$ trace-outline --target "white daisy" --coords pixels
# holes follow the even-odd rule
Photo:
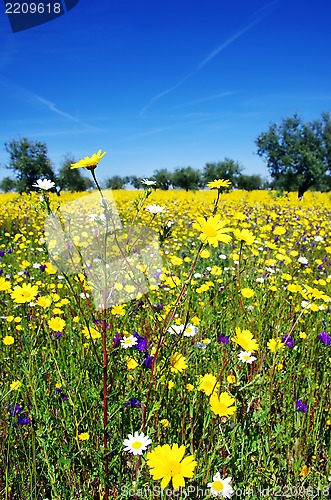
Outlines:
[[[55,183],[54,182],[47,179],[38,179],[35,184],[32,185],[32,187],[36,187],[43,190],[48,190],[54,187],[55,185]]]
[[[223,479],[220,477],[220,473],[219,472],[213,477],[213,481],[207,484],[207,487],[211,488],[210,489],[210,493],[214,496],[221,496],[224,498],[229,498],[233,495],[234,491],[230,484],[232,478],[230,477]]]
[[[126,349],[133,346],[137,344],[137,338],[132,335],[131,335],[127,337],[126,337],[119,342],[121,342],[121,346],[125,349]]]
[[[163,211],[165,207],[157,205],[158,204],[154,204],[146,206],[146,210],[151,213],[153,214],[157,214]]]
[[[124,449],[124,451],[128,451],[126,452],[131,453],[134,455],[142,455],[142,454],[146,449],[148,445],[152,442],[150,438],[142,433],[139,434],[138,431],[135,431],[134,435],[130,434],[129,433],[128,438],[123,441]]]
[[[143,179],[142,178],[141,183],[147,186],[149,186],[156,185],[156,181],[151,180],[147,179]]]
[[[253,357],[251,352],[243,351],[238,355],[238,359],[244,363],[246,363],[250,364],[257,359],[254,355]]]
[[[191,337],[195,336],[198,332],[198,327],[195,326],[191,324],[187,324],[185,329],[184,332],[184,337]]]
[[[306,265],[308,264],[308,259],[305,257],[299,257],[298,260],[299,263]]]

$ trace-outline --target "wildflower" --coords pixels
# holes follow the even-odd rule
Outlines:
[[[122,348],[126,349],[128,348],[136,345],[138,341],[137,340],[133,335],[129,335],[131,336],[126,337],[120,341],[121,343]]]
[[[319,335],[318,337],[324,345],[329,346],[331,343],[331,337],[329,333],[325,331],[322,331]]]
[[[197,217],[197,222],[193,223],[191,226],[201,232],[200,239],[203,243],[207,243],[217,247],[220,242],[229,243],[233,237],[225,233],[231,232],[233,229],[226,227],[226,222],[220,220],[220,215],[217,214],[206,219],[203,217]]]
[[[7,291],[11,289],[11,285],[10,282],[6,281],[3,277],[0,277],[0,291]]]
[[[54,182],[47,179],[38,179],[35,184],[32,184],[32,187],[35,187],[44,190],[48,190],[54,187],[55,185],[55,183]]]
[[[122,305],[114,305],[111,310],[111,314],[114,315],[124,316],[126,311],[125,312],[125,307]]]
[[[208,396],[210,396],[213,392],[215,390],[217,391],[219,387],[219,383],[217,383],[217,379],[214,375],[210,374],[206,374],[202,377],[200,377],[200,384],[198,388],[198,390],[203,392]]]
[[[134,358],[130,357],[126,357],[127,365],[128,369],[131,370],[132,370],[138,366],[139,364]]]
[[[249,288],[244,288],[240,290],[241,293],[244,298],[250,298],[254,296],[255,294],[255,292]]]
[[[271,339],[268,341],[267,346],[272,353],[275,353],[284,348],[284,344],[279,337]]]
[[[163,211],[165,207],[157,205],[158,204],[154,204],[146,206],[146,210],[154,215],[159,213]]]
[[[299,257],[298,260],[299,263],[305,265],[309,264],[308,263],[308,259],[305,257]]]
[[[25,303],[30,302],[35,299],[36,296],[38,292],[38,287],[35,285],[31,285],[30,283],[28,284],[24,284],[21,286],[15,286],[15,287],[11,294],[11,297],[15,303]]]
[[[66,323],[62,318],[58,317],[54,317],[49,320],[48,321],[48,326],[55,332],[63,332],[64,326],[65,328]]]
[[[300,473],[299,476],[304,477],[306,477],[308,475],[309,471],[308,467],[305,464],[302,468]]]
[[[16,390],[21,389],[19,388],[23,385],[22,384],[21,382],[17,380],[17,381],[12,382],[10,385],[10,389],[12,390]]]
[[[13,344],[14,342],[14,338],[11,336],[5,336],[2,340],[4,345],[8,346]]]
[[[187,368],[186,357],[181,354],[182,353],[176,352],[171,356],[170,360],[171,368],[171,372],[177,373],[182,371],[186,369]]]
[[[156,185],[156,181],[155,180],[143,179],[142,178],[141,183],[147,186],[151,186]]]
[[[163,427],[166,428],[170,427],[170,423],[168,419],[161,419],[160,422]]]
[[[209,402],[211,406],[211,410],[216,414],[220,416],[229,416],[235,413],[236,407],[231,405],[235,404],[235,399],[230,396],[227,392],[222,392],[219,397],[217,394],[211,394]]]
[[[230,187],[231,183],[229,180],[225,179],[215,179],[215,180],[208,183],[207,182],[207,186],[211,189],[218,189]]]
[[[92,338],[93,340],[101,338],[101,334],[99,331],[92,327],[87,328],[89,327],[84,326],[83,328],[83,332],[84,336],[88,339]]]
[[[255,356],[252,356],[252,353],[248,351],[242,351],[238,356],[239,360],[243,362],[244,363],[253,364],[251,363],[257,359]]]
[[[232,487],[230,485],[232,478],[230,477],[223,479],[220,477],[220,473],[218,471],[217,474],[213,477],[213,481],[207,484],[207,488],[209,486],[211,495],[216,496],[221,496],[224,498],[229,498],[233,495],[234,491]]]
[[[143,453],[146,449],[148,445],[152,442],[150,438],[149,437],[144,435],[144,433],[139,434],[138,431],[135,431],[134,435],[130,434],[129,433],[128,438],[123,441],[124,449],[125,452],[131,453],[134,455],[142,455]]]
[[[148,342],[146,338],[145,337],[141,337],[137,332],[133,332],[133,336],[137,339],[137,344],[136,342],[135,348],[139,351],[146,351],[148,348]]]
[[[303,402],[301,399],[297,399],[296,404],[296,409],[301,412],[304,413],[306,413],[308,408],[308,405],[304,403]]]
[[[222,334],[221,333],[218,337],[217,341],[226,345],[229,343],[230,337],[228,336],[226,336]]]
[[[104,156],[107,152],[102,152],[101,148],[97,153],[95,153],[90,157],[86,156],[84,159],[82,159],[75,163],[71,164],[71,169],[80,168],[84,167],[88,170],[94,170],[97,166],[100,161]]]
[[[291,336],[287,334],[282,337],[282,343],[288,347],[291,348],[294,346],[294,340]]]
[[[236,336],[231,338],[232,341],[240,345],[244,350],[252,352],[258,350],[259,346],[257,342],[253,337],[252,333],[248,330],[241,330],[238,326],[236,329]]]
[[[139,407],[140,403],[139,400],[133,397],[132,396],[129,400],[124,403],[124,407],[128,407],[130,406],[132,408]]]
[[[150,355],[147,355],[145,359],[142,364],[143,368],[146,368],[151,369],[153,364],[154,356]]]
[[[233,375],[228,375],[227,377],[227,381],[230,385],[231,384],[236,382],[236,377]]]
[[[83,432],[85,433],[82,433],[78,435],[78,439],[81,441],[85,441],[89,439],[89,437],[90,437],[88,432]]]
[[[166,444],[162,446],[158,446],[147,455],[147,464],[150,468],[150,473],[153,477],[154,480],[162,479],[161,484],[161,488],[164,489],[172,479],[173,488],[176,490],[181,487],[185,487],[185,478],[192,478],[194,475],[194,469],[197,464],[192,454],[184,458],[185,450],[185,446],[181,444],[180,448],[177,444],[172,445]]]
[[[248,229],[244,229],[240,230],[239,229],[235,229],[233,232],[234,235],[236,239],[240,241],[244,241],[247,245],[251,245],[254,243],[255,239],[254,235]]]

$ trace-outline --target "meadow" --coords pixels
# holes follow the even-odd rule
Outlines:
[[[124,228],[107,226],[107,204],[92,202],[101,209],[90,215],[91,227],[85,225],[80,213],[96,193],[50,195],[46,192],[0,195],[0,314],[1,318],[0,381],[1,416],[0,497],[7,500],[88,500],[112,498],[271,498],[275,497],[326,498],[331,496],[331,411],[330,388],[331,348],[331,195],[308,192],[302,201],[293,193],[228,191],[218,183],[210,190],[192,192],[155,190],[147,185],[143,191],[114,191],[115,205]],[[121,278],[111,283],[106,305],[100,302],[102,271],[111,279],[100,250],[112,228],[125,238],[134,233],[140,252],[154,247],[155,267],[142,285],[132,267],[144,278],[150,262],[148,256],[139,264],[134,260],[126,267],[123,252],[128,247],[110,237],[112,257],[120,262]],[[68,257],[62,241],[43,222],[78,200],[81,208],[73,210],[77,223],[71,234],[79,252]],[[93,253],[81,263],[80,254],[93,246]],[[71,220],[68,215],[65,225],[56,226],[58,232],[64,231]]]

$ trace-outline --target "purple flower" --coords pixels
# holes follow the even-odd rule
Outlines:
[[[319,335],[318,337],[324,345],[329,346],[331,343],[331,337],[328,332],[324,331],[322,331]]]
[[[301,399],[298,399],[296,402],[296,409],[301,412],[304,413],[306,413],[308,408],[308,405],[304,403],[303,402]]]
[[[114,347],[116,348],[120,346],[120,342],[121,338],[118,332],[116,332],[115,337],[113,339],[114,343]]]
[[[229,343],[230,337],[228,336],[226,336],[222,334],[220,334],[217,339],[219,343],[222,343],[226,345]]]
[[[14,406],[7,404],[8,408],[9,410],[10,408],[10,416],[12,417],[18,415],[22,412],[22,410],[19,404],[17,404]]]
[[[292,348],[294,345],[294,340],[290,335],[286,335],[282,337],[282,343],[284,343],[287,347]]]
[[[150,355],[146,355],[148,356],[146,358],[142,364],[143,367],[146,368],[151,369],[152,367],[154,356]]]
[[[134,347],[139,351],[145,351],[148,349],[148,345],[147,340],[146,338],[140,336],[137,332],[133,332],[133,336],[137,339],[137,342]]]
[[[63,333],[59,331],[55,333],[55,337],[58,338],[62,337],[63,335]]]
[[[136,408],[134,407],[139,407],[140,403],[139,400],[133,397],[132,396],[129,400],[124,403],[124,406],[127,407]]]

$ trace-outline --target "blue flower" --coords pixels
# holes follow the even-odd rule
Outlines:
[[[296,409],[301,412],[304,413],[306,413],[308,408],[308,405],[304,403],[303,402],[301,399],[298,399],[296,402]]]
[[[218,337],[217,341],[226,345],[229,343],[230,337],[228,336],[226,336],[222,334],[221,333]]]
[[[324,331],[322,331],[319,335],[318,337],[324,345],[329,346],[331,343],[331,337],[328,332]]]
[[[132,396],[129,400],[124,403],[125,408],[126,407],[130,407],[133,408],[141,406],[139,400],[133,397]]]
[[[287,347],[292,348],[294,345],[294,339],[289,335],[284,335],[282,338],[282,343],[284,343]]]

